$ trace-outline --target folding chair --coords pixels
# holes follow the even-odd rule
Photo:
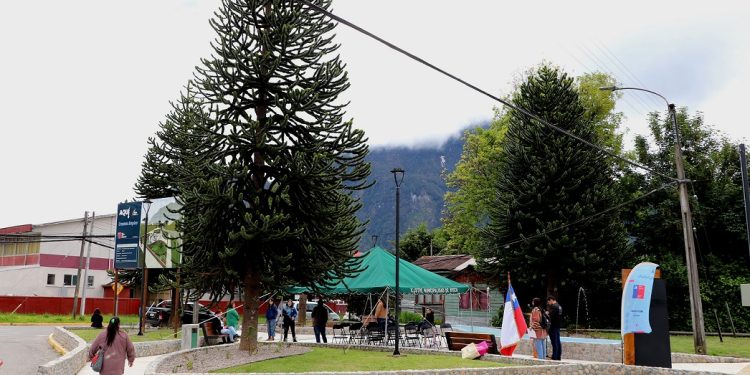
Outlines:
[[[445,344],[447,348],[447,340],[445,336],[446,331],[447,332],[453,332],[451,324],[445,323],[444,323],[439,326],[440,330],[440,334],[442,342],[445,343]]]
[[[335,343],[338,341],[343,344],[349,341],[349,335],[345,332],[345,328],[343,324],[334,324],[332,328],[333,332],[333,335],[332,342]]]
[[[353,343],[358,342],[356,343],[361,344],[365,338],[364,333],[362,328],[363,324],[361,323],[354,323],[349,326],[349,343]]]
[[[377,344],[383,345],[385,340],[385,335],[384,328],[376,323],[372,323],[366,328],[367,336],[367,341],[368,345],[375,343],[379,343]]]
[[[411,346],[421,346],[421,342],[419,334],[418,325],[417,323],[407,323],[404,327],[404,344],[409,346],[409,343],[414,344]]]

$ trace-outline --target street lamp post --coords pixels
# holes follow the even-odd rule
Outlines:
[[[395,254],[396,263],[395,274],[395,321],[395,348],[393,354],[395,357],[400,355],[399,349],[400,333],[399,321],[400,307],[400,296],[399,273],[399,265],[400,261],[399,256],[400,219],[400,187],[403,181],[405,171],[400,168],[395,168],[390,172],[394,174],[394,179],[396,186],[396,231]]]
[[[143,254],[141,262],[142,270],[142,285],[140,307],[139,332],[136,334],[142,337],[146,310],[145,312],[145,303],[147,292],[147,287],[148,269],[146,266],[146,255],[147,251],[146,247],[147,243],[148,217],[150,206],[152,202],[149,198],[142,202],[145,207],[145,224],[143,238],[142,240]]]
[[[679,196],[683,229],[684,244],[686,253],[686,263],[688,275],[689,293],[691,305],[691,313],[695,353],[700,354],[707,354],[702,306],[699,288],[699,283],[693,231],[693,221],[688,198],[687,181],[684,170],[679,128],[677,123],[675,105],[671,103],[662,95],[653,91],[641,88],[612,86],[610,87],[603,87],[599,89],[608,91],[633,90],[647,92],[660,97],[667,104],[668,112],[672,119],[675,136],[675,160],[677,175]]]

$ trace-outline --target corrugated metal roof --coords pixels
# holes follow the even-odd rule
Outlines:
[[[459,271],[473,264],[474,266],[473,257],[469,255],[447,255],[443,256],[423,256],[413,262],[414,264],[431,271]]]

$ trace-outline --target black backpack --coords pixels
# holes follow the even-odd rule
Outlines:
[[[549,329],[550,325],[550,320],[548,315],[546,311],[540,310],[541,314],[540,315],[540,319],[539,324],[541,328],[546,330]]]

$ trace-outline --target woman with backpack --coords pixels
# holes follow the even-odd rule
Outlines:
[[[532,309],[529,326],[533,329],[535,336],[533,339],[534,348],[538,359],[546,359],[546,349],[547,329],[549,326],[549,319],[546,312],[542,308],[542,303],[540,298],[533,298],[532,303],[533,308]]]

